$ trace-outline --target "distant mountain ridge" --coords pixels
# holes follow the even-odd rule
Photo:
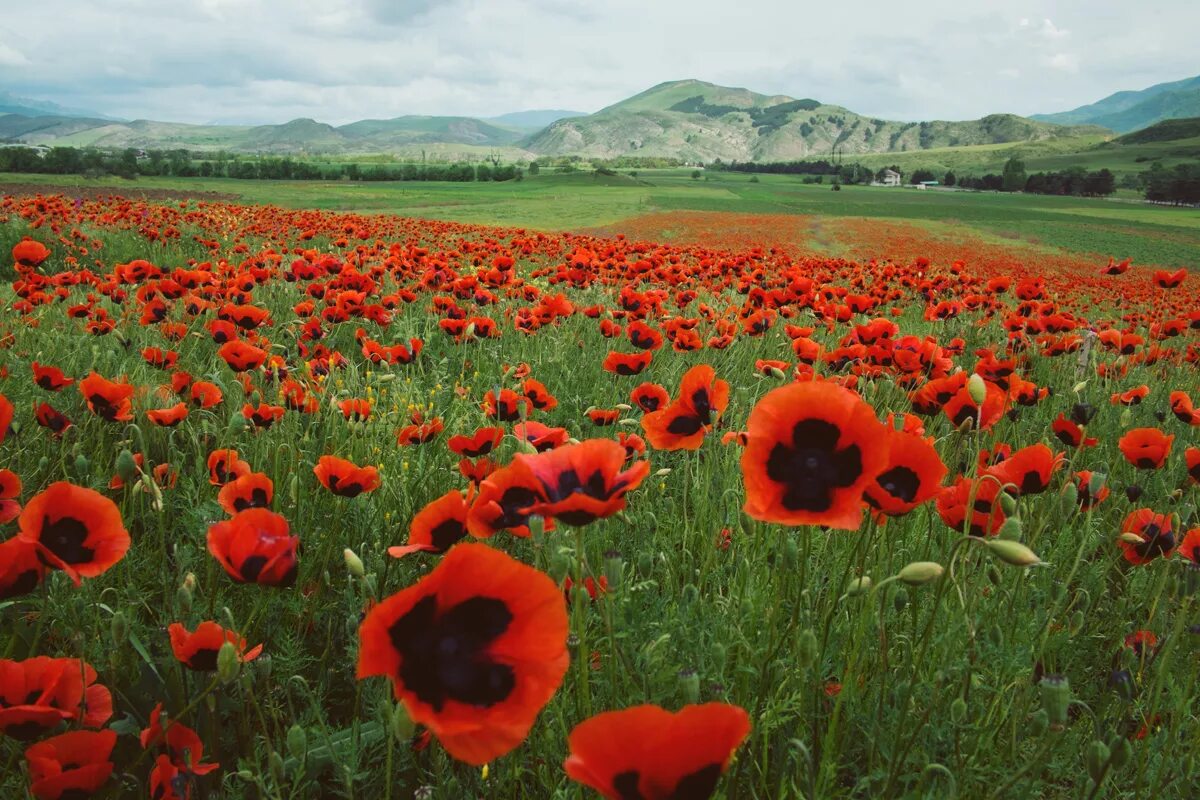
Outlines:
[[[559,120],[522,143],[536,154],[605,157],[632,155],[681,158],[691,160],[783,161],[810,158],[1042,140],[1108,132],[1096,127],[1059,126],[1002,113],[971,121],[897,122],[862,116],[840,106],[782,95],[765,96],[742,88],[723,87],[697,80],[666,82],[586,117]]]
[[[1064,112],[1033,115],[1034,120],[1062,124],[1086,124],[1099,125],[1121,133],[1131,132],[1165,120],[1200,116],[1200,75],[1189,79],[1158,84],[1142,90],[1117,92],[1097,102]]]

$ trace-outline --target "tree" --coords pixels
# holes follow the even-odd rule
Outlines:
[[[698,170],[693,170],[690,177],[694,180],[699,180],[702,176],[702,171]]]
[[[951,187],[955,186],[957,182],[957,178],[954,172],[948,171],[945,175],[943,179],[943,184],[946,186]]]
[[[1024,189],[1027,179],[1024,162],[1017,158],[1013,157],[1006,162],[1001,178],[1001,190],[1008,192],[1018,192]]]
[[[931,182],[936,180],[935,174],[931,170],[925,169],[916,169],[909,180],[912,185],[916,185],[927,181]]]
[[[528,172],[531,176],[535,176],[539,174],[540,170],[540,166],[539,162],[535,160],[531,162],[528,167]]]

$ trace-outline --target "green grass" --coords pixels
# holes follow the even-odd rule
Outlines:
[[[1140,263],[1193,266],[1200,251],[1200,215],[1193,210],[1150,206],[1135,202],[1010,194],[848,187],[835,194],[827,185],[805,185],[795,176],[762,175],[756,184],[743,174],[707,172],[703,180],[691,180],[689,170],[639,170],[639,178],[594,176],[590,173],[544,174],[515,183],[384,183],[241,181],[229,179],[142,178],[132,183],[118,179],[83,180],[72,177],[0,174],[0,181],[55,186],[111,187],[116,191],[141,188],[223,192],[237,195],[247,202],[278,204],[288,207],[389,214],[550,230],[574,230],[607,226],[619,229],[620,221],[648,213],[675,210],[726,211],[753,214],[812,214],[833,221],[840,217],[866,217],[916,223],[934,221],[962,227],[965,233],[1020,239],[1047,248],[1099,256],[1130,257]]]

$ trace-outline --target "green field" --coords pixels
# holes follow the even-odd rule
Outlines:
[[[0,184],[33,184],[70,193],[73,185],[128,194],[143,189],[222,192],[249,203],[271,203],[288,207],[376,213],[553,230],[574,230],[609,227],[619,231],[622,222],[648,213],[689,210],[751,214],[815,215],[834,225],[836,217],[872,218],[934,226],[939,230],[1022,242],[1033,246],[1099,256],[1131,257],[1137,262],[1194,267],[1200,248],[1200,213],[1193,209],[1152,206],[1133,201],[1010,194],[847,186],[835,194],[827,185],[804,184],[798,176],[760,175],[755,182],[745,174],[709,172],[700,180],[690,178],[691,170],[641,170],[636,178],[582,173],[533,175],[520,182],[474,183],[244,181],[228,179],[142,178],[136,181],[0,173]]]

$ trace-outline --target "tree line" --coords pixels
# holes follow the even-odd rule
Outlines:
[[[449,181],[456,182],[521,180],[523,171],[516,164],[501,164],[496,159],[488,163],[405,163],[397,164],[321,163],[289,157],[251,157],[222,152],[197,154],[184,149],[162,150],[141,150],[130,148],[114,151],[91,148],[55,147],[45,150],[29,147],[0,147],[0,172],[77,175],[92,177],[111,175],[129,179],[144,176],[287,180],[415,181]]]

